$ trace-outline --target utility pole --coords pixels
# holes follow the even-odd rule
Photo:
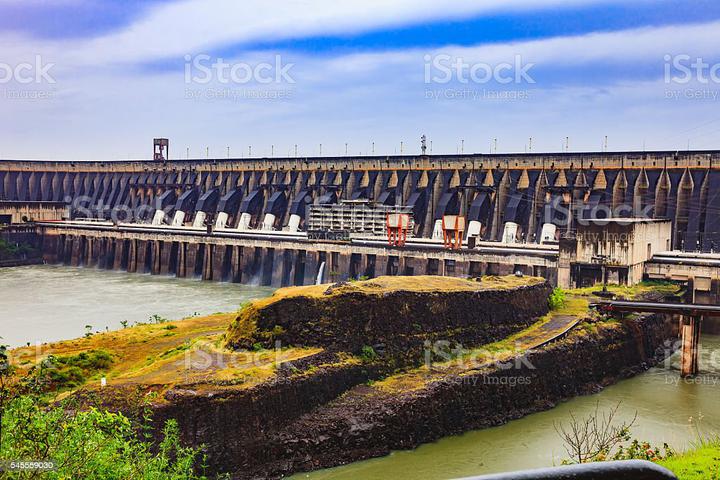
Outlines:
[[[209,159],[209,147],[206,147],[206,159]]]
[[[189,159],[189,147],[186,147],[186,159]]]
[[[272,144],[271,147],[271,157],[274,157],[274,144]]]
[[[465,139],[461,140],[461,153],[464,154],[464,140]]]
[[[319,155],[322,156],[322,143],[320,143],[319,146]]]
[[[375,143],[373,140],[372,145],[372,153],[374,156],[375,152]]]
[[[531,136],[529,139],[529,152],[532,152],[532,145],[533,139]]]
[[[252,157],[252,148],[251,144],[248,148],[248,156],[251,157]]]
[[[568,152],[569,150],[569,136],[566,136],[565,141],[565,152]]]
[[[348,144],[346,141],[345,146],[345,155],[348,155]]]
[[[494,153],[497,154],[498,139],[496,138],[494,138],[493,145]]]
[[[608,152],[608,137],[609,136],[605,135],[604,140],[604,151],[607,152]]]
[[[298,153],[298,145],[296,144],[294,146],[295,156],[297,159]]]
[[[402,156],[403,152],[403,145],[404,145],[402,141],[400,143],[400,153]]]

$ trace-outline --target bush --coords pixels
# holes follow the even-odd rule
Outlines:
[[[51,356],[46,359],[40,374],[42,376],[41,381],[46,385],[46,389],[59,390],[71,389],[81,385],[86,382],[87,378],[91,377],[99,372],[107,370],[112,366],[113,362],[112,355],[106,351],[102,350],[94,350],[87,352],[83,352],[79,354],[70,356]]]
[[[47,408],[42,407],[36,398],[27,395],[16,398],[7,404],[2,419],[2,431],[6,433],[0,439],[0,460],[42,460],[54,462],[57,470],[43,473],[42,478],[55,479],[78,478],[126,479],[130,478],[157,479],[191,479],[206,478],[195,473],[195,467],[201,457],[198,450],[180,446],[178,424],[172,419],[164,426],[162,439],[157,448],[157,453],[153,453],[149,444],[140,440],[130,420],[122,415],[92,408],[86,411],[76,411],[76,406],[67,403]],[[37,472],[17,473],[14,478],[38,478]]]
[[[361,357],[362,361],[368,363],[373,361],[377,358],[377,354],[373,347],[366,345],[362,347],[361,352]]]
[[[564,307],[566,302],[565,293],[562,289],[556,287],[553,291],[549,297],[548,302],[550,310],[557,310]]]

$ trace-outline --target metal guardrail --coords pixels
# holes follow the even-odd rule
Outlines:
[[[601,462],[522,471],[487,475],[472,477],[467,477],[460,480],[679,480],[672,472],[652,462],[641,460]]]
[[[692,304],[630,301],[605,301],[590,304],[590,308],[597,309],[606,312],[622,312],[637,313],[641,312],[654,313],[682,314],[683,315],[697,316],[701,315],[708,316],[720,317],[720,305]]]

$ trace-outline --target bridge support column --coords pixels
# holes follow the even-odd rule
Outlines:
[[[225,281],[225,272],[227,271],[228,265],[225,265],[226,257],[226,250],[228,247],[224,245],[214,245],[212,249],[212,271],[211,273],[213,281]]]
[[[184,242],[179,242],[178,247],[177,261],[176,268],[176,276],[179,278],[183,278],[187,277],[187,260],[186,256],[187,250],[187,244]]]
[[[157,275],[161,273],[161,269],[162,249],[162,241],[153,241],[150,247],[152,252],[151,257],[151,275]]]
[[[682,343],[681,362],[681,376],[688,377],[696,375],[699,371],[699,344],[702,316],[690,316],[688,317],[682,317],[681,322]]]
[[[261,250],[255,247],[242,247],[242,254],[240,266],[241,277],[242,283],[249,284],[260,285],[260,277],[257,276],[260,272],[262,263],[258,264],[256,258],[260,257]]]
[[[137,266],[138,260],[138,241],[132,238],[129,242],[128,252],[127,273],[133,273],[137,272],[138,264]]]
[[[97,239],[98,248],[97,255],[97,267],[100,269],[107,269],[107,254],[108,246],[109,242],[107,238],[103,237]]]
[[[211,244],[207,244],[204,246],[204,250],[202,262],[202,274],[201,276],[202,280],[213,280],[213,254],[216,249],[216,246]]]
[[[242,281],[241,260],[242,262],[243,247],[237,246],[231,246],[232,251],[231,256],[230,277],[230,281],[234,283],[238,283]]]
[[[285,249],[275,249],[274,254],[272,258],[272,270],[270,282],[271,286],[276,288],[284,286],[283,283],[283,275],[285,268]]]
[[[122,269],[123,259],[123,254],[125,245],[125,241],[121,239],[116,239],[111,241],[113,241],[115,246],[114,251],[114,256],[111,268],[115,270],[119,270]]]
[[[77,236],[72,238],[72,245],[70,261],[70,266],[76,267],[81,265],[82,247],[82,237]]]
[[[159,269],[161,275],[167,275],[174,269],[171,265],[171,254],[174,246],[173,242],[164,241],[162,244],[160,259],[160,265]]]
[[[387,275],[388,262],[389,256],[387,255],[377,255],[375,259],[374,266],[374,277],[378,277]]]
[[[316,283],[319,266],[319,252],[309,250],[305,252],[305,260],[304,281],[304,285],[313,285]]]

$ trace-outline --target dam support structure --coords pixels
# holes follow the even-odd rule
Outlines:
[[[433,275],[459,277],[520,274],[547,278],[552,284],[557,281],[557,256],[546,252],[531,255],[524,249],[485,252],[480,250],[447,250],[439,248],[394,248],[383,246],[249,238],[230,238],[217,235],[195,235],[164,233],[136,233],[119,232],[112,228],[106,230],[74,228],[65,225],[40,226],[44,262],[149,274],[277,287],[315,284],[322,268],[322,281],[328,283],[390,275]]]

